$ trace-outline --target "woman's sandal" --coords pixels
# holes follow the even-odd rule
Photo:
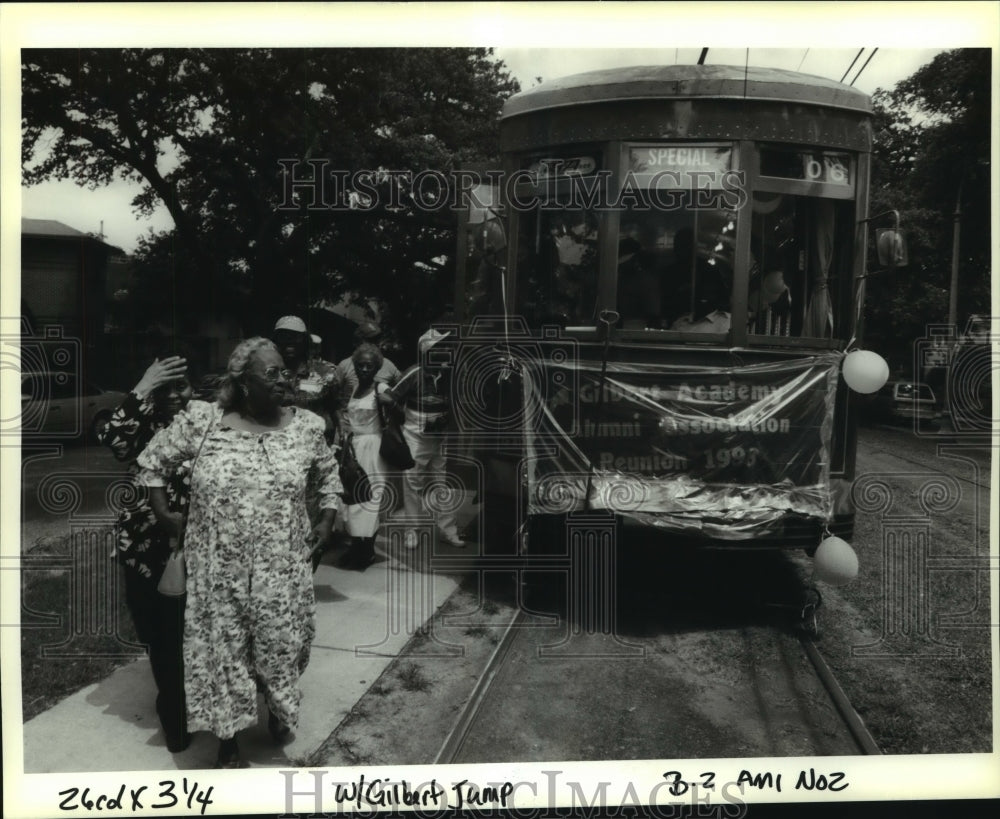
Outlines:
[[[220,741],[220,745],[217,760],[214,767],[216,769],[239,769],[248,768],[249,764],[242,759],[235,739],[228,741]]]

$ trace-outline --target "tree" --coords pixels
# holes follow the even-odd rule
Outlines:
[[[454,256],[454,213],[415,206],[408,180],[375,175],[366,199],[352,186],[355,209],[324,207],[301,188],[289,198],[289,160],[296,178],[308,177],[317,164],[328,174],[363,170],[450,171],[468,162],[495,160],[498,154],[496,120],[505,99],[519,88],[488,49],[172,49],[22,51],[24,180],[27,185],[51,178],[70,178],[94,188],[121,176],[144,186],[134,205],[142,213],[163,202],[174,219],[175,230],[143,241],[138,256],[148,307],[167,302],[177,313],[194,315],[228,309],[238,313],[246,332],[268,332],[275,316],[353,292],[385,302],[406,339],[414,338],[418,326],[439,311]]]
[[[989,310],[991,255],[990,206],[990,105],[991,52],[987,49],[959,49],[942,53],[890,91],[879,90],[872,96],[875,115],[871,213],[875,214],[888,209],[899,209],[908,238],[911,266],[892,277],[869,279],[870,334],[892,351],[897,361],[910,363],[912,341],[924,334],[928,324],[947,321],[955,206],[961,206],[960,317]]]

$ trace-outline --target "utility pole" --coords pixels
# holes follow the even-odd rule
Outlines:
[[[953,241],[948,321],[957,336],[957,316],[958,282],[960,246],[961,202],[963,180],[960,181],[953,219]]]
[[[960,250],[961,198],[964,175],[960,180],[953,219],[953,239],[948,324],[953,334],[953,342],[948,353],[948,370],[949,376],[957,351],[957,344],[959,336],[957,322],[958,278]],[[951,378],[946,376],[945,385],[945,411],[950,423],[954,424],[952,409],[952,389]]]

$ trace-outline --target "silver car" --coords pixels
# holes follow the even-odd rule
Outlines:
[[[937,407],[936,397],[931,387],[925,383],[906,381],[890,381],[877,393],[872,402],[871,413],[874,420],[884,423],[902,423],[912,427],[931,429],[937,428],[941,421],[941,414]]]
[[[76,373],[65,371],[28,371],[21,373],[21,416],[20,423],[22,440],[75,439],[86,436],[89,441],[96,441],[96,434],[106,423],[125,397],[123,392],[106,390],[90,382],[80,379]]]

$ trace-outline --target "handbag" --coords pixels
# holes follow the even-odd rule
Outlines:
[[[166,562],[163,572],[157,585],[157,591],[161,594],[168,597],[180,597],[186,595],[186,565],[183,550],[184,531],[181,531],[180,535],[176,540],[176,545],[172,544],[172,551]],[[190,468],[189,479],[193,474],[195,465],[199,457],[207,437],[214,424],[208,424]]]
[[[370,480],[362,465],[358,461],[355,454],[353,444],[353,435],[349,435],[344,438],[342,446],[338,472],[343,489],[342,496],[346,505],[354,505],[369,502],[372,498],[372,489]]]
[[[381,405],[376,394],[375,402],[383,428],[379,452],[380,457],[389,465],[400,470],[409,470],[415,466],[415,461],[398,423],[387,421]]]
[[[167,561],[156,590],[161,594],[168,597],[179,597],[186,594],[186,567],[182,548],[179,543],[177,548],[173,549]]]

